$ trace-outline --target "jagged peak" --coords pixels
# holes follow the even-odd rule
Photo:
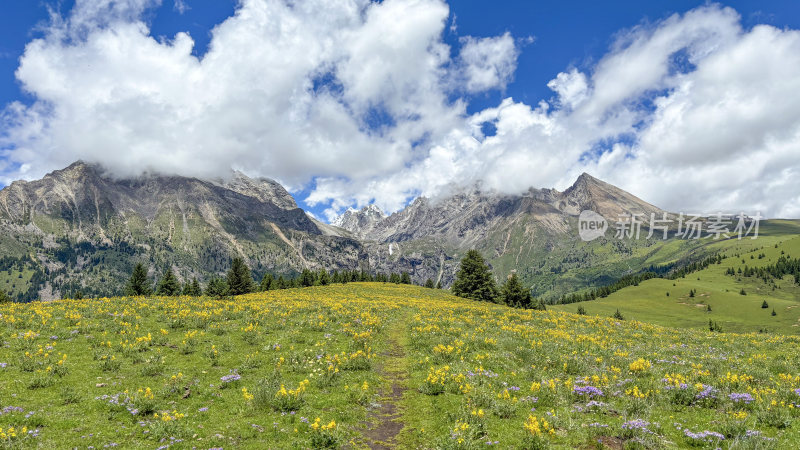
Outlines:
[[[384,211],[374,203],[364,206],[361,210],[361,212],[366,213],[376,213],[382,217],[386,217],[386,215]]]

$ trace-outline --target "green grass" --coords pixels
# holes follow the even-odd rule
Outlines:
[[[13,269],[9,271],[6,270],[0,271],[0,290],[1,290],[7,293],[15,293],[27,291],[31,277],[35,271],[28,269],[21,271]]]
[[[796,427],[800,387],[798,338],[792,336],[714,333],[548,311],[526,311],[456,298],[443,291],[412,286],[375,283],[348,284],[252,294],[221,302],[204,298],[125,298],[0,305],[0,406],[0,446],[11,448],[99,448],[116,443],[123,448],[213,448],[366,448],[380,441],[402,448],[482,449],[488,442],[503,448],[596,448],[601,441],[615,448],[673,448],[693,445],[702,448],[794,448],[800,440],[800,428]],[[703,442],[688,437],[683,430],[723,432],[726,440]],[[745,403],[733,400],[731,394],[749,394],[753,399]],[[598,389],[592,396],[579,393],[586,385]],[[713,387],[714,400],[701,398],[706,388]],[[680,389],[664,378],[685,382]],[[225,383],[233,373],[241,378]],[[8,437],[9,426],[18,436]]]
[[[774,286],[757,279],[724,275],[727,268],[761,267],[773,264],[783,254],[794,256],[800,255],[800,236],[788,236],[781,234],[768,234],[757,239],[730,240],[709,243],[708,248],[727,257],[719,264],[713,264],[705,269],[675,280],[652,279],[616,292],[605,298],[573,304],[552,306],[553,310],[575,312],[581,305],[589,315],[611,316],[617,309],[627,318],[674,327],[707,328],[709,320],[717,322],[724,331],[739,332],[767,331],[790,334],[800,333],[800,288],[788,277],[784,280],[776,280]],[[761,309],[764,300],[770,305],[768,309]],[[694,298],[688,296],[691,290],[697,292]],[[748,295],[739,295],[742,288]],[[711,311],[707,312],[707,305],[711,305]],[[766,256],[761,259],[757,258],[761,254]],[[776,316],[771,315],[774,308]]]

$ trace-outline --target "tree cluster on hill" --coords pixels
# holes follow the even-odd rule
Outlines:
[[[144,296],[148,295],[171,296],[183,295],[194,296],[206,295],[210,297],[219,298],[259,291],[263,291],[353,282],[389,282],[399,284],[413,284],[408,272],[385,274],[371,274],[365,271],[328,271],[324,269],[313,271],[306,269],[293,276],[286,277],[269,273],[264,274],[260,283],[256,283],[253,279],[251,270],[243,259],[238,257],[231,260],[230,268],[224,278],[215,277],[209,280],[205,289],[201,288],[199,281],[195,278],[182,286],[170,267],[165,269],[154,290],[148,276],[148,271],[142,263],[136,264],[126,285],[124,293],[129,296]],[[427,287],[433,288],[433,281],[429,279],[426,283]],[[441,289],[441,281],[437,287]]]
[[[608,285],[592,289],[583,293],[575,293],[561,296],[557,303],[562,304],[567,304],[585,301],[589,301],[606,297],[611,294],[626,287],[633,286],[637,286],[643,281],[654,278],[660,278],[675,279],[684,277],[690,273],[704,269],[713,264],[720,264],[726,257],[721,255],[713,255],[702,260],[680,265],[676,263],[660,266],[651,266],[644,271],[636,274],[625,275],[614,282]]]
[[[693,262],[674,267],[669,272],[667,279],[673,279],[682,278],[691,273],[702,270],[713,264],[720,264],[727,256],[716,254],[699,261]]]
[[[499,289],[496,284],[489,267],[480,253],[474,249],[468,251],[462,260],[452,288],[455,295],[473,300],[497,303],[503,303],[509,306],[528,309],[532,308],[539,309],[544,309],[544,303],[540,300],[534,300],[531,295],[530,290],[524,287],[515,273],[510,275]]]
[[[566,304],[593,300],[605,297],[619,290],[629,286],[637,286],[643,281],[656,277],[656,273],[648,272],[637,274],[624,276],[613,283],[609,285],[593,289],[585,293],[581,294],[574,293],[569,295],[565,295],[560,298],[558,303],[562,304]]]
[[[0,259],[0,271],[4,271],[9,275],[16,271],[18,274],[13,283],[17,286],[12,286],[11,292],[5,292],[10,301],[19,302],[29,302],[39,298],[39,289],[46,279],[46,272],[29,257],[21,257],[17,258],[10,256],[2,256]],[[27,272],[31,272],[30,278],[23,276]]]
[[[800,284],[800,258],[789,258],[783,255],[778,258],[776,263],[764,267],[752,268],[745,265],[743,270],[741,267],[737,272],[730,268],[726,270],[726,275],[736,276],[737,274],[746,277],[753,277],[762,279],[766,283],[774,279],[781,279],[787,275],[792,275],[794,279],[794,284]]]

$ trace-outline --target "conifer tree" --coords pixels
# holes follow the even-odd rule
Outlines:
[[[300,279],[300,286],[305,287],[312,286],[316,284],[316,278],[313,272],[308,269],[303,269]]]
[[[161,279],[158,284],[156,294],[160,296],[176,296],[181,294],[181,287],[179,282],[172,271],[172,270],[169,266],[165,271]]]
[[[497,288],[493,277],[488,267],[480,253],[476,250],[469,250],[465,256],[461,261],[460,267],[453,285],[453,292],[455,295],[475,300],[493,302],[497,299]]]
[[[150,295],[152,291],[148,280],[147,271],[142,263],[137,263],[125,288],[125,295],[130,296],[137,296]]]
[[[225,279],[219,278],[214,278],[209,281],[206,290],[206,295],[214,298],[221,299],[229,295],[229,291],[227,283]]]
[[[320,269],[320,271],[318,277],[318,284],[324,286],[330,284],[330,277],[326,269]]]
[[[408,272],[403,271],[400,278],[400,283],[403,284],[412,284],[410,276]]]
[[[275,289],[275,280],[272,274],[268,273],[265,273],[260,283],[260,291],[266,291]]]
[[[430,289],[434,288],[434,283],[432,279],[430,278],[428,278],[425,283],[425,287]]]
[[[5,291],[1,290],[0,290],[0,304],[5,303],[7,303],[11,302],[11,298]]]
[[[201,296],[202,294],[202,290],[200,286],[200,284],[197,278],[195,277],[192,282],[192,295],[195,296]]]
[[[239,295],[248,293],[253,291],[253,286],[254,284],[250,270],[242,258],[239,257],[232,259],[231,266],[227,274],[228,295]]]
[[[509,306],[526,309],[531,307],[531,300],[530,291],[524,288],[516,273],[512,273],[501,287],[501,293],[500,297],[503,303]]]
[[[196,277],[192,281],[188,281],[184,284],[183,291],[183,295],[188,296],[202,296],[202,292],[199,283]]]

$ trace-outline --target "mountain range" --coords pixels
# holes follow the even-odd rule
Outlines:
[[[626,241],[605,237],[586,243],[577,237],[577,217],[588,208],[612,220],[625,213],[662,214],[666,212],[624,191],[584,173],[565,191],[532,188],[519,195],[500,194],[475,187],[443,198],[418,198],[402,210],[387,216],[373,204],[358,210],[350,209],[327,225],[305,213],[281,184],[265,178],[252,179],[236,171],[226,179],[202,179],[152,174],[130,179],[118,179],[105,173],[100,166],[78,162],[33,181],[16,181],[0,191],[0,285],[21,300],[61,298],[79,290],[87,295],[112,295],[120,292],[135,262],[145,263],[154,279],[169,266],[182,281],[196,277],[202,282],[227,270],[231,256],[244,257],[257,278],[266,273],[293,275],[304,269],[361,270],[372,272],[409,272],[417,284],[429,279],[450,286],[462,254],[473,247],[483,252],[499,280],[515,270],[536,295],[551,298],[583,288],[600,285],[653,264],[673,263],[701,246],[695,243],[652,240]]]

